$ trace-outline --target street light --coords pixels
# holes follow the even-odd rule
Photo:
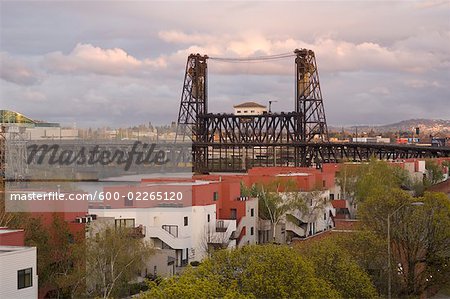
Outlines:
[[[416,206],[421,206],[425,204],[422,202],[413,202],[411,203],[405,203],[403,204],[387,216],[387,237],[388,249],[387,247],[388,253],[388,299],[391,299],[391,252],[390,227],[390,217],[392,216],[399,211],[399,210],[407,205]]]

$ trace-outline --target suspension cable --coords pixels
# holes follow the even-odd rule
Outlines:
[[[260,56],[250,57],[235,58],[217,57],[209,57],[210,60],[214,60],[223,62],[236,63],[260,62],[272,60],[276,60],[283,59],[296,56],[296,54],[288,52],[288,53],[277,54],[273,55]]]

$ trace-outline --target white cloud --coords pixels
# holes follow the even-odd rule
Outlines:
[[[365,1],[359,2],[260,2],[230,3],[158,2],[70,3],[49,3],[9,2],[2,6],[1,49],[7,53],[2,55],[0,88],[2,106],[45,120],[93,123],[100,126],[144,123],[148,121],[166,123],[176,119],[184,75],[186,59],[190,53],[206,54],[212,57],[239,57],[267,55],[290,52],[297,48],[310,48],[316,53],[328,122],[332,123],[391,122],[400,117],[426,117],[447,118],[450,113],[448,104],[450,64],[450,32],[448,26],[448,9],[439,3],[449,2],[432,0],[423,2],[398,1],[390,2]],[[246,64],[208,61],[210,110],[217,112],[230,111],[233,104],[245,99],[265,102],[269,99],[279,100],[273,108],[279,111],[288,111],[293,108],[294,86],[294,57],[284,60]]]
[[[130,55],[122,49],[118,48],[109,49],[105,49],[88,44],[79,43],[68,55],[58,52],[49,53],[45,57],[42,65],[50,71],[64,73],[93,73],[103,75],[117,76],[139,74],[143,72],[166,67],[166,63],[163,57],[154,60],[148,59],[140,60]]]

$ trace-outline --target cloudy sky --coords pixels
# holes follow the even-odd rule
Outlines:
[[[25,2],[1,1],[0,38],[0,109],[15,110],[33,118],[82,127],[120,126],[146,123],[163,124],[177,119],[186,59],[189,53],[200,53],[215,57],[243,57],[286,53],[298,48],[310,48],[316,53],[326,114],[329,125],[390,123],[409,118],[429,118],[450,119],[450,1],[411,1],[253,2],[177,2],[127,1]],[[294,107],[294,59],[266,63],[230,64],[209,60],[209,108],[214,112],[231,112],[233,105],[249,99],[267,104],[269,100],[278,100],[272,106],[274,111],[291,111]]]

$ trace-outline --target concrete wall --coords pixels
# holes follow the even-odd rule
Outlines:
[[[263,107],[244,107],[236,108],[235,106],[234,110],[234,114],[237,115],[261,115],[266,112],[267,112],[267,108]]]

